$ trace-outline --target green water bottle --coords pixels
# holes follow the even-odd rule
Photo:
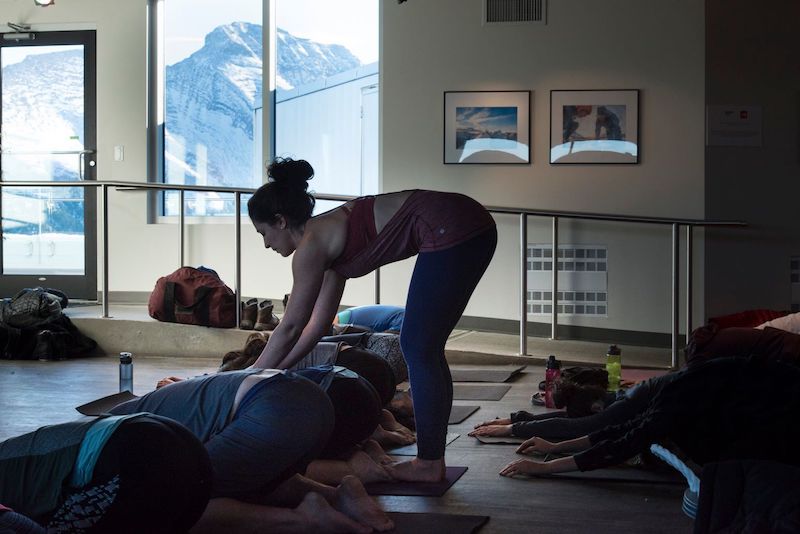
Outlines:
[[[619,389],[621,377],[621,350],[616,345],[612,345],[608,348],[606,363],[606,370],[608,374],[608,391],[615,392]]]

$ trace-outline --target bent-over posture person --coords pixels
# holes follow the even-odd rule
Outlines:
[[[494,221],[488,211],[477,202],[461,194],[414,190],[358,198],[325,213],[312,217],[315,199],[306,191],[314,170],[305,160],[275,160],[267,169],[271,181],[258,189],[248,202],[249,215],[265,246],[286,257],[292,254],[293,284],[285,314],[254,366],[261,368],[289,369],[310,351],[320,338],[329,332],[348,278],[361,277],[386,264],[418,255],[409,288],[401,337],[403,353],[408,364],[416,415],[418,458],[394,466],[394,476],[404,480],[437,481],[445,475],[444,453],[447,424],[452,402],[452,380],[444,354],[445,342],[461,316],[473,291],[491,260],[496,246],[497,234]]]
[[[211,490],[211,467],[208,456],[200,441],[183,426],[169,419],[149,414],[82,419],[62,424],[47,426],[0,443],[0,502],[14,511],[0,509],[0,532],[31,533],[58,532],[83,533],[179,533],[188,531],[200,517],[208,503]]]
[[[520,453],[583,452],[550,461],[518,460],[507,465],[500,474],[507,476],[522,474],[546,474],[578,470],[585,471],[617,465],[637,454],[648,450],[651,444],[666,440],[677,446],[693,461],[699,465],[729,459],[749,459],[770,460],[793,465],[800,464],[796,450],[800,429],[796,423],[800,414],[800,368],[785,363],[751,358],[720,358],[700,364],[685,371],[664,387],[650,402],[646,410],[622,424],[610,426],[586,436],[555,444],[537,437],[524,442],[516,451]]]
[[[333,447],[332,455],[348,446],[347,435],[354,430],[361,433],[356,439],[365,439],[377,423],[377,412],[373,421],[358,422],[362,415],[358,405],[352,408],[353,416],[345,422],[339,421],[340,432],[337,438],[334,410],[330,397],[339,389],[347,391],[359,382],[349,379],[336,380],[336,373],[312,369],[307,372],[328,389],[328,394],[320,385],[298,374],[273,370],[251,369],[202,376],[177,382],[115,407],[110,413],[123,414],[146,411],[174,419],[185,425],[204,445],[209,455],[213,472],[212,499],[195,528],[197,532],[216,532],[246,528],[276,532],[317,531],[324,532],[389,530],[392,523],[355,477],[345,477],[337,488],[315,482],[303,476],[307,466],[327,448]]]

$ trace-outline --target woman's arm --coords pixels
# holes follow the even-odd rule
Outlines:
[[[318,316],[324,311],[330,310],[325,328],[329,328],[344,286],[344,279],[334,272],[328,277],[326,270],[328,261],[325,246],[316,243],[310,235],[310,240],[296,250],[292,261],[293,281],[291,302],[280,322],[271,335],[262,353],[252,366],[256,368],[272,368],[283,369],[291,366],[306,354],[319,338],[311,340],[317,327],[313,325],[303,340],[305,352],[299,353],[304,347],[297,347],[298,342],[312,319],[312,313],[319,308],[313,321],[319,321]],[[321,299],[324,285],[325,297]]]
[[[557,443],[552,443],[543,439],[538,437],[534,437],[526,441],[519,446],[516,452],[521,454],[542,453],[550,453],[571,452],[582,451],[592,446],[588,436],[582,437]]]
[[[336,313],[344,290],[346,279],[334,271],[328,270],[325,274],[322,286],[309,321],[303,330],[297,342],[284,359],[279,364],[281,369],[288,369],[304,358],[315,346],[319,341],[321,337],[329,333],[332,318]]]
[[[500,473],[503,476],[511,477],[522,474],[533,475],[544,475],[548,474],[574,471],[578,470],[577,464],[572,456],[569,456],[546,462],[541,462],[523,459],[512,462],[504,467]]]

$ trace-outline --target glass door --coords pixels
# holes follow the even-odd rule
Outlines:
[[[47,187],[52,182],[95,180],[96,115],[95,31],[33,33],[33,38],[18,40],[4,34],[0,40],[0,176],[2,183],[0,265],[0,296],[8,298],[24,287],[44,286],[59,289],[71,298],[97,300],[96,228],[95,224],[96,192],[94,188],[72,187]],[[42,182],[42,187],[14,187],[13,182]]]

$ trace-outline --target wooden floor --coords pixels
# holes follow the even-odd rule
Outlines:
[[[531,367],[511,382],[513,389],[500,401],[456,401],[456,404],[481,404],[482,408],[461,424],[449,426],[449,430],[462,435],[447,448],[447,464],[469,466],[468,472],[441,498],[404,497],[379,497],[385,508],[390,511],[455,513],[487,515],[492,518],[480,533],[552,533],[691,532],[692,523],[680,510],[683,488],[679,486],[544,480],[517,480],[500,477],[497,472],[515,457],[514,446],[481,444],[465,435],[477,421],[507,415],[511,411],[530,408],[529,397],[543,377],[543,368]],[[118,390],[118,360],[112,357],[98,357],[62,362],[0,361],[0,440],[29,431],[43,425],[62,422],[77,418],[76,406]],[[186,377],[216,371],[217,360],[202,358],[162,358],[148,357],[135,360],[134,393],[141,395],[152,389],[159,378],[170,375]]]

